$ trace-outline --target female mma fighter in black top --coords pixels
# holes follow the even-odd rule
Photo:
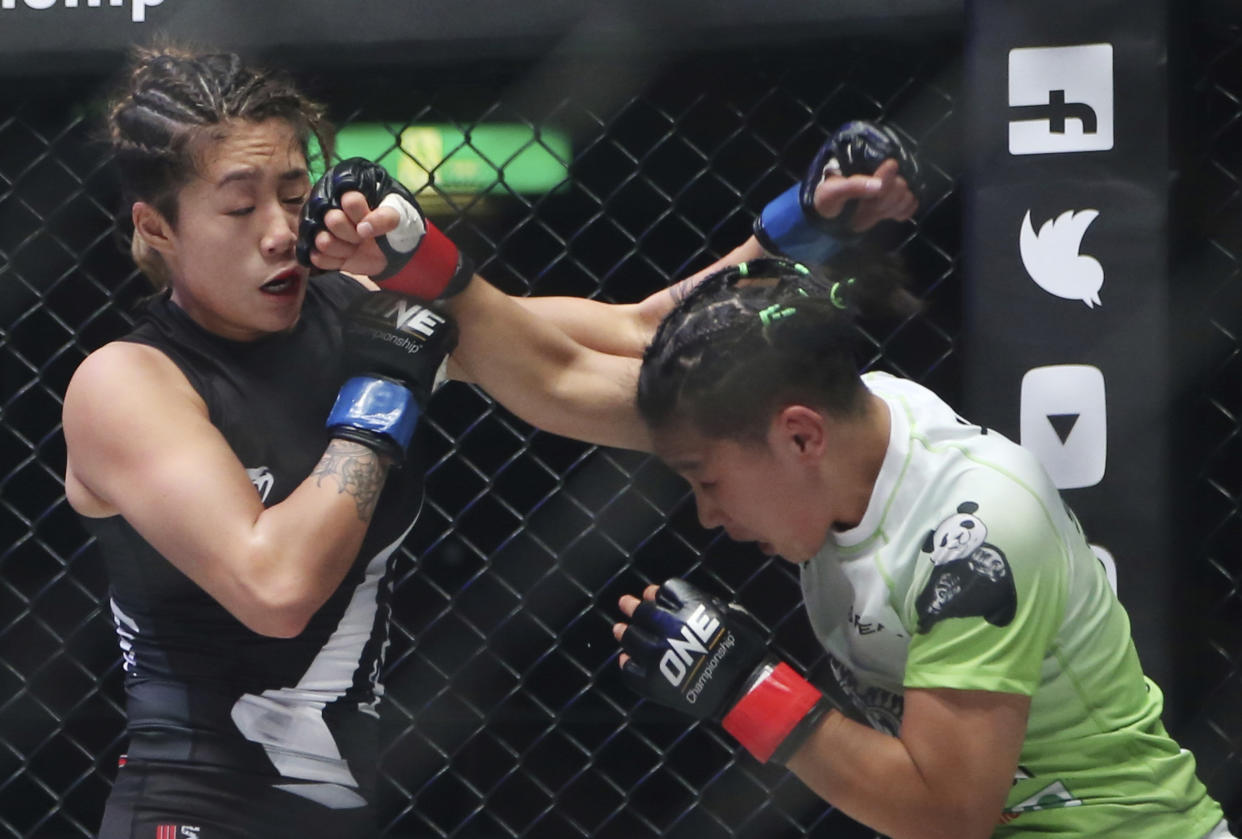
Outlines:
[[[667,291],[628,307],[559,299],[519,302],[473,276],[451,245],[399,200],[373,210],[391,191],[374,164],[339,165],[316,188],[299,250],[328,272],[315,275],[297,260],[299,214],[311,193],[306,154],[310,137],[332,148],[321,110],[281,78],[248,68],[236,56],[142,50],[108,112],[111,138],[134,225],[133,255],[161,291],[134,332],[93,352],[79,367],[65,396],[66,496],[99,540],[110,576],[112,608],[124,656],[130,745],[103,819],[102,837],[357,837],[372,834],[377,717],[393,555],[420,510],[423,475],[406,451],[441,358],[456,345],[453,366],[529,422],[549,430],[610,445],[647,448],[647,435],[632,406],[639,354],[674,295]],[[890,166],[870,177],[836,178],[813,198],[820,208],[861,196],[853,224],[859,228],[913,211],[909,192]],[[428,300],[457,292],[433,310],[355,275],[370,275]],[[722,263],[759,251],[753,238]]]

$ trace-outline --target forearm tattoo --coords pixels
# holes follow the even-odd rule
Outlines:
[[[329,479],[335,480],[340,492],[353,496],[360,520],[369,521],[375,509],[388,469],[388,464],[377,454],[366,446],[347,440],[333,439],[312,473],[319,486]]]

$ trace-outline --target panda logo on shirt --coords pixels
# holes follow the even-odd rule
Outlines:
[[[1002,551],[986,541],[988,528],[977,514],[980,505],[970,500],[957,505],[956,513],[943,520],[925,539],[921,549],[933,566],[929,581],[916,600],[919,633],[926,633],[939,621],[950,618],[982,617],[997,627],[1007,626],[1016,615],[1017,595],[1011,569]]]

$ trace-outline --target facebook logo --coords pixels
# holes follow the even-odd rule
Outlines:
[[[1113,110],[1113,48],[1110,43],[1060,47],[1024,48],[1010,50],[1008,65],[1009,127],[1009,152],[1014,155],[1101,151],[1113,148],[1114,115]]]

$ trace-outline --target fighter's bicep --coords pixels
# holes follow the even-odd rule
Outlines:
[[[966,820],[985,825],[992,823],[1004,804],[1025,738],[1031,698],[1021,694],[971,690],[933,689],[906,690],[900,738],[920,774],[942,800],[954,801]]]
[[[173,560],[179,553],[200,551],[227,540],[234,524],[252,524],[262,507],[234,453],[208,418],[205,405],[173,365],[154,350],[136,345],[109,345],[82,364],[65,396],[64,424],[69,460],[75,477],[108,511],[122,515],[149,541]]]

